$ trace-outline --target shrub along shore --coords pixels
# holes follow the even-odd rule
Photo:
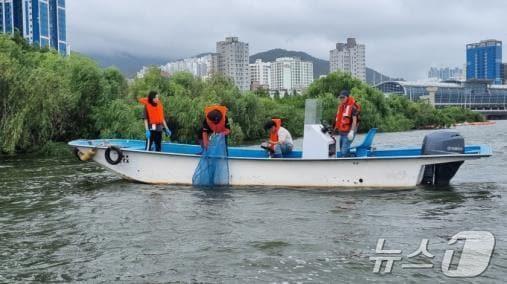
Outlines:
[[[401,131],[431,127],[447,127],[460,122],[484,121],[482,116],[465,109],[453,107],[437,109],[425,102],[411,102],[405,96],[395,95],[388,96],[347,74],[333,73],[314,82],[304,94],[271,98],[263,91],[241,93],[228,78],[219,76],[213,77],[205,81],[183,72],[175,74],[169,78],[163,77],[158,69],[152,69],[142,78],[136,78],[130,82],[115,68],[101,68],[90,58],[76,53],[63,57],[53,51],[32,47],[19,36],[10,37],[0,34],[0,152],[6,154],[20,153],[47,149],[54,142],[65,142],[73,139],[118,138],[130,138],[145,139],[142,119],[142,107],[136,99],[145,96],[151,90],[159,91],[163,102],[169,126],[173,133],[172,140],[184,143],[195,143],[198,129],[204,117],[203,110],[206,105],[218,103],[228,106],[232,133],[229,140],[232,145],[266,137],[263,127],[264,123],[272,117],[282,118],[285,127],[296,137],[302,136],[303,132],[305,99],[318,98],[323,105],[323,119],[332,125],[338,102],[333,93],[348,88],[362,107],[360,132],[376,126],[381,131]]]

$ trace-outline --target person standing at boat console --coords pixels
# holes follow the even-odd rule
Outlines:
[[[163,131],[167,136],[171,136],[171,132],[168,127],[165,119],[163,105],[160,99],[159,94],[155,91],[150,91],[147,98],[142,98],[138,101],[145,106],[144,111],[144,116],[143,116],[145,128],[146,133],[145,133],[147,141],[146,144],[146,150],[150,151],[154,142],[155,145],[155,149],[157,152],[161,152],[162,134]]]
[[[227,107],[219,105],[212,105],[205,108],[205,118],[202,124],[202,147],[207,150],[211,135],[217,135],[223,134],[226,138],[226,144],[227,142],[227,137],[230,133],[230,128],[227,115]]]
[[[341,90],[338,95],[338,97],[340,102],[338,107],[336,116],[335,123],[334,131],[338,133],[340,137],[340,151],[343,157],[350,157],[350,146],[352,142],[356,135],[359,124],[359,118],[361,107],[350,94],[348,90]]]
[[[267,122],[264,127],[265,130],[269,131],[270,137],[268,143],[264,143],[260,146],[269,151],[270,157],[275,158],[281,158],[291,153],[293,149],[293,142],[292,137],[290,133],[286,128],[282,127],[282,123],[281,119],[274,118]]]

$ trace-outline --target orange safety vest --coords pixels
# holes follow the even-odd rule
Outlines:
[[[338,108],[335,123],[335,128],[340,132],[350,132],[353,120],[352,117],[354,107],[358,112],[357,118],[357,125],[359,125],[359,113],[361,109],[359,103],[358,105],[353,97],[349,96],[346,101],[346,102],[339,105]]]
[[[272,120],[275,124],[275,130],[270,132],[270,141],[273,142],[277,142],[279,141],[278,132],[280,128],[282,123],[281,119],[272,119]]]
[[[226,131],[226,115],[228,110],[227,107],[219,105],[213,105],[205,108],[205,118],[208,125],[214,133],[222,133]],[[215,111],[213,110],[218,110],[222,115],[221,119],[217,124],[208,118],[208,114],[212,111]]]
[[[145,107],[149,124],[163,124],[164,120],[164,111],[163,106],[161,101],[159,99],[159,103],[155,106],[149,103],[148,98],[142,98],[138,100],[141,104],[145,105]]]

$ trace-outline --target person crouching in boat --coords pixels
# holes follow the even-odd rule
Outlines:
[[[155,146],[155,150],[158,152],[161,152],[162,134],[163,131],[167,136],[171,136],[171,132],[168,127],[165,119],[163,105],[159,98],[159,94],[154,91],[150,91],[147,98],[140,98],[139,102],[145,106],[143,119],[144,119],[145,130],[147,142],[146,143],[146,150],[150,151],[154,142]]]
[[[225,106],[217,105],[213,105],[205,108],[205,118],[202,124],[202,145],[203,149],[207,149],[209,144],[210,139],[212,135],[224,135],[226,139],[226,145],[227,143],[227,137],[230,133],[230,128],[227,115],[227,109]]]
[[[355,100],[349,93],[350,92],[346,90],[341,90],[338,96],[340,101],[337,112],[336,117],[334,130],[339,134],[340,138],[339,142],[340,144],[340,150],[342,157],[350,157],[350,146],[357,132],[358,127],[359,123],[359,116],[361,108],[359,104]]]
[[[266,149],[270,152],[270,157],[275,158],[281,158],[291,153],[293,149],[293,142],[292,137],[290,133],[286,128],[282,127],[282,123],[281,119],[274,118],[265,124],[264,129],[270,133],[269,142],[260,146]]]

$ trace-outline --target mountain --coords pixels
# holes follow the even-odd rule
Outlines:
[[[102,54],[86,54],[98,62],[101,67],[107,67],[114,66],[118,68],[126,77],[131,78],[135,76],[137,72],[141,70],[143,66],[162,65],[175,60],[166,58],[158,57],[135,56],[127,53],[119,53],[110,55]],[[254,63],[258,58],[265,62],[272,62],[281,57],[298,57],[305,61],[309,61],[313,63],[314,78],[316,79],[323,75],[327,75],[329,72],[329,61],[317,58],[312,56],[307,53],[299,51],[291,51],[278,48],[258,53],[250,56],[250,63]],[[366,69],[367,84],[374,84],[393,79],[368,67]],[[192,57],[199,57],[211,54],[211,52],[205,52]]]
[[[204,52],[206,53],[201,53],[194,56],[192,57],[196,58],[205,56],[210,55],[215,53],[211,52]]]
[[[261,59],[265,62],[272,62],[276,60],[276,58],[283,57],[298,57],[302,59],[300,60],[307,61],[311,61],[313,64],[313,68],[314,78],[318,78],[322,75],[327,75],[329,72],[329,61],[317,58],[310,55],[304,52],[298,51],[291,51],[283,49],[274,49],[263,52],[258,53],[250,56],[250,63],[254,63],[256,59]]]
[[[317,58],[310,55],[304,52],[298,51],[291,51],[283,49],[273,49],[267,51],[258,53],[250,56],[250,63],[254,63],[256,59],[261,59],[265,62],[272,62],[276,60],[276,58],[283,57],[298,57],[305,61],[309,61],[313,63],[314,78],[316,79],[323,75],[327,75],[330,69],[329,65],[329,61]],[[367,83],[373,85],[384,81],[393,80],[390,77],[380,73],[372,69],[367,67],[366,70],[366,75]]]
[[[108,67],[113,66],[119,69],[126,77],[131,78],[135,76],[137,72],[141,70],[143,66],[157,65],[161,65],[166,63],[171,60],[166,58],[154,57],[135,56],[127,53],[119,53],[110,55],[104,54],[86,54],[91,58],[98,62],[101,67]]]

